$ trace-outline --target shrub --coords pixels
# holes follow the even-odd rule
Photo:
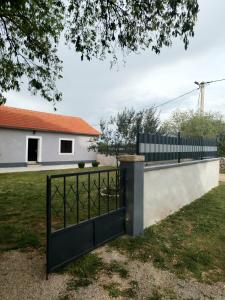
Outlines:
[[[85,166],[85,162],[79,162],[78,165],[79,168],[84,168]]]
[[[98,167],[100,163],[100,162],[97,161],[93,161],[92,164],[93,167]]]

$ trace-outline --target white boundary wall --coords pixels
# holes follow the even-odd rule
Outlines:
[[[207,160],[187,162],[177,164],[156,166],[145,168],[144,177],[144,228],[148,227],[153,224],[156,223],[176,211],[200,197],[218,185],[219,181],[219,159],[209,159]]]
[[[106,155],[97,153],[97,161],[99,161],[101,166],[115,166],[117,165],[117,161],[115,156]]]

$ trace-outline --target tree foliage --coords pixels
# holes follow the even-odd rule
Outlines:
[[[163,123],[161,127],[161,130],[166,133],[177,133],[178,131],[187,136],[202,136],[211,138],[215,138],[221,134],[225,134],[225,121],[223,116],[219,113],[211,113],[209,112],[204,114],[200,114],[191,110],[187,111],[176,111],[172,114],[170,118]]]
[[[112,61],[117,60],[118,48],[125,54],[149,48],[156,53],[159,53],[162,47],[172,45],[172,39],[178,37],[182,39],[186,49],[190,39],[194,34],[194,27],[199,9],[197,0],[144,0],[140,1],[132,0],[40,0],[1,0],[0,6],[0,93],[12,90],[20,90],[22,80],[27,77],[29,89],[34,93],[38,92],[49,101],[57,101],[61,99],[61,95],[56,89],[56,80],[61,77],[62,67],[61,62],[57,54],[57,49],[60,37],[63,33],[67,42],[74,50],[80,54],[82,61],[85,57],[88,61],[94,57],[104,59],[108,54],[112,56]],[[2,95],[1,102],[5,101]]]
[[[188,37],[195,35],[193,30],[198,10],[198,3],[194,0],[146,0],[138,1],[130,0],[84,1],[71,1],[68,8],[69,14],[69,30],[66,35],[67,39],[72,42],[75,46],[76,51],[80,52],[82,57],[89,59],[94,56],[104,58],[106,53],[112,53],[116,58],[116,48],[129,51],[136,51],[150,47],[154,52],[159,53],[161,48],[172,44],[172,37],[181,36],[186,49],[188,45]]]
[[[147,109],[143,109],[139,111],[135,111],[134,109],[126,109],[126,108],[115,116],[110,117],[109,120],[100,120],[100,127],[101,135],[100,140],[94,140],[90,147],[90,150],[97,150],[101,153],[106,154],[110,154],[116,156],[122,153],[134,153],[136,150],[136,139],[138,131],[152,132],[153,133],[158,131],[159,125],[159,116],[155,108],[153,107]]]
[[[1,95],[0,102],[5,102],[6,99],[2,96],[2,92],[6,92],[10,90],[14,90],[19,91],[21,86],[22,81],[26,78],[28,79],[28,89],[35,94],[38,90],[42,96],[49,101],[54,100],[60,100],[61,96],[57,91],[55,81],[61,77],[60,73],[62,69],[60,60],[57,55],[57,46],[61,32],[63,28],[63,17],[64,9],[63,4],[59,1],[46,0],[32,1],[21,0],[13,1],[2,0],[0,4],[0,89]]]
[[[211,113],[209,112],[204,114],[200,114],[191,110],[187,111],[176,111],[172,114],[170,118],[163,123],[161,127],[161,131],[168,134],[173,133],[181,132],[185,136],[201,136],[211,138],[217,138],[218,142],[219,155],[225,155],[225,121],[224,116],[219,113]]]

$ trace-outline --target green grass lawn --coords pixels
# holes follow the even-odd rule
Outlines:
[[[154,265],[161,268],[167,269],[175,273],[180,277],[194,277],[198,280],[210,283],[220,281],[225,281],[225,184],[222,184],[208,193],[201,198],[186,206],[178,212],[168,217],[157,225],[152,226],[146,229],[143,236],[135,238],[123,237],[113,241],[110,245],[127,255],[132,259],[137,259],[146,262],[150,260],[153,261]]]
[[[182,277],[194,277],[199,280],[208,282],[225,281],[225,183],[221,185],[176,213],[170,216],[157,225],[152,226],[146,230],[142,237],[133,238],[124,236],[110,243],[110,246],[115,248],[129,256],[132,259],[137,259],[145,262],[152,261],[157,266],[171,271]],[[46,221],[45,217],[46,213],[46,174],[52,174],[74,172],[81,172],[81,170],[75,169],[73,170],[63,170],[39,172],[32,172],[8,174],[0,174],[0,251],[4,251],[12,249],[31,247],[37,247],[44,250],[45,243]],[[61,226],[62,222],[62,213],[53,214],[53,225],[57,228]],[[84,195],[80,213],[81,219],[86,217],[87,209],[87,204],[84,190]],[[54,200],[58,210],[62,209],[62,202],[60,197],[55,197]],[[68,221],[70,223],[76,223],[77,215],[72,211]],[[97,214],[98,208],[93,202],[91,210],[93,215]],[[67,180],[68,187],[74,184],[74,177]],[[82,182],[87,182],[87,178],[84,174],[79,186],[82,190]],[[67,197],[71,206],[74,198],[72,194]],[[106,209],[107,203],[103,200],[101,209]],[[115,204],[111,198],[110,203],[112,209]],[[93,192],[90,197],[95,198]],[[85,168],[83,171],[90,170]],[[60,188],[62,193],[62,184]],[[76,205],[73,210],[76,211]]]
[[[83,169],[48,171],[0,174],[0,251],[19,248],[24,248],[30,246],[37,247],[41,247],[45,246],[46,221],[46,176],[56,174],[65,173],[80,172],[92,170],[98,170],[103,168],[87,168]],[[67,200],[70,207],[67,207],[68,217],[68,224],[76,223],[77,219],[76,213],[76,207],[74,199],[74,194],[70,188],[75,186],[75,177],[68,177],[66,182],[68,195]],[[54,197],[53,202],[55,210],[53,213],[53,229],[58,229],[62,227],[63,217],[63,204],[62,199],[58,193]],[[79,182],[80,196],[81,203],[79,208],[80,214],[80,221],[87,217],[87,193],[83,184],[87,184],[87,175],[82,175]],[[54,179],[52,186],[52,193],[54,193],[55,185],[58,185],[60,193],[63,193],[62,179]],[[91,200],[91,212],[92,216],[98,213],[98,204]],[[101,206],[101,213],[107,206],[105,199],[102,199]],[[97,192],[95,187],[93,187],[94,192],[91,193],[91,198],[93,201]],[[115,205],[115,199],[110,198],[111,210]],[[93,179],[97,179],[97,175],[91,178],[91,186],[94,184]],[[104,174],[100,181],[104,180]],[[110,182],[114,179],[110,177]],[[108,169],[104,167],[103,169]]]

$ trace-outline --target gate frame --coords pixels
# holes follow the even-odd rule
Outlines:
[[[101,170],[85,172],[51,175],[47,175],[46,196],[46,279],[48,279],[48,274],[60,267],[70,262],[91,251],[97,247],[104,244],[113,239],[121,235],[126,233],[125,215],[126,209],[126,204],[125,193],[126,189],[125,178],[125,170],[121,171],[120,169],[109,169]],[[118,184],[116,180],[116,187],[119,183],[119,203],[122,203],[121,208],[116,205],[116,209],[107,212],[72,225],[66,226],[66,222],[65,218],[66,212],[66,201],[67,200],[63,199],[64,211],[64,227],[52,233],[52,201],[51,197],[52,193],[52,179],[57,178],[64,178],[64,183],[63,187],[65,193],[65,177],[79,176],[84,175],[88,175],[90,181],[90,174],[108,173],[115,172],[117,177],[120,172],[120,181]],[[76,255],[53,267],[50,264],[52,252],[52,240],[55,235],[62,234],[64,230],[66,234],[68,230],[75,230],[83,225],[84,226],[88,224],[93,224],[93,246],[82,252],[78,255]],[[117,214],[118,216],[118,221],[121,220],[121,212],[123,215],[123,229],[119,232],[100,242],[96,244],[95,238],[96,234],[95,226],[97,222],[102,220],[104,218],[108,217],[113,218],[111,217]],[[107,187],[109,186],[109,182],[107,179]]]

